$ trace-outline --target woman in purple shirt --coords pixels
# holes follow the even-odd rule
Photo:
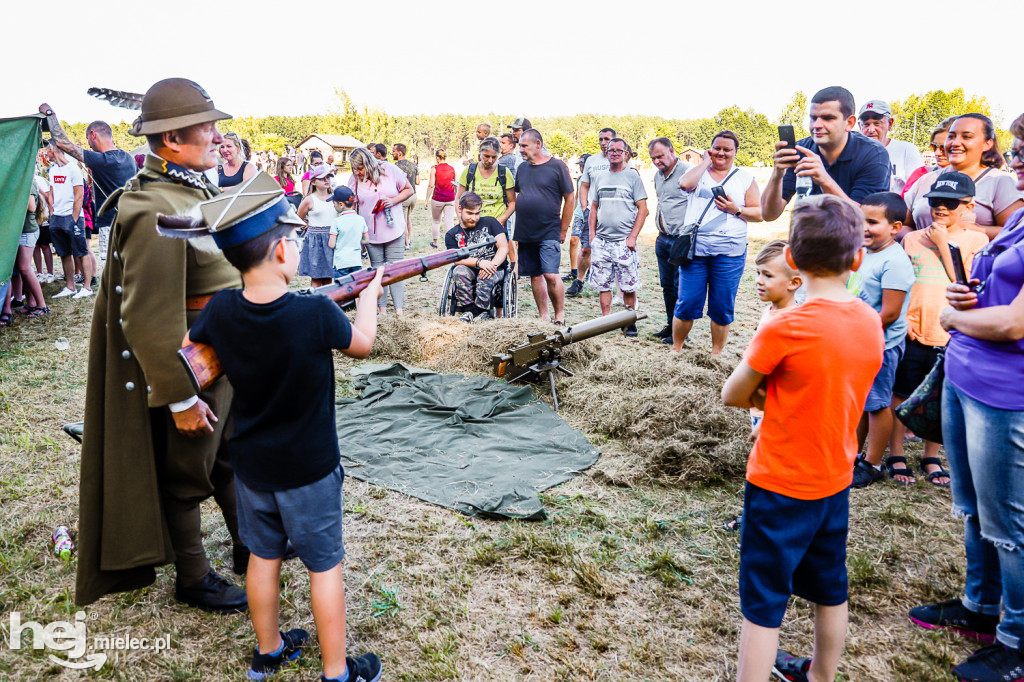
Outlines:
[[[961,679],[1018,679],[1024,665],[1024,549],[1024,208],[1011,215],[995,239],[974,258],[971,287],[951,283],[946,294],[952,307],[945,310],[939,320],[951,336],[945,357],[946,378],[943,385],[942,414],[943,439],[951,470],[954,513],[964,519],[967,567],[964,598],[913,608],[909,615],[916,624],[933,629],[951,629],[993,645],[983,648],[952,670]],[[1010,126],[1015,137],[1012,167],[1016,174],[1018,189],[1024,189],[1024,114]]]

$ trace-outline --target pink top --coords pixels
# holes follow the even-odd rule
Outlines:
[[[287,193],[294,191],[295,185],[294,181],[289,176],[286,183],[283,187],[284,191]],[[275,180],[280,184],[279,176],[275,176]]]
[[[377,187],[368,181],[359,181],[354,174],[349,178],[347,186],[355,191],[357,202],[357,212],[365,220],[368,227],[368,238],[370,243],[376,244],[387,243],[405,235],[404,215],[400,204],[392,207],[390,211],[393,224],[388,226],[384,210],[374,214],[373,210],[379,200],[385,198],[393,198],[408,186],[408,179],[404,172],[390,164],[381,164],[381,174],[380,183]]]

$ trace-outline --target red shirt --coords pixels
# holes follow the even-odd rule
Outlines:
[[[455,189],[454,185],[455,175],[455,171],[453,167],[446,163],[440,163],[435,166],[435,185],[432,199],[439,202],[447,202],[454,201],[455,195]]]

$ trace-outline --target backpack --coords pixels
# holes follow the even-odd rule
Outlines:
[[[507,170],[505,166],[497,165],[498,181],[502,189],[502,199],[505,206],[508,207],[507,188]],[[475,174],[479,163],[474,162],[469,165],[467,173],[467,191],[471,192],[475,191]]]

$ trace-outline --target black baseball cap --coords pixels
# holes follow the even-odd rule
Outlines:
[[[975,196],[976,188],[972,179],[965,174],[957,172],[951,172],[939,175],[929,192],[924,195],[925,198],[939,198],[962,199]]]
[[[519,117],[511,124],[506,126],[507,128],[512,129],[521,129],[526,130],[532,128],[530,120],[524,117]]]
[[[591,154],[587,153],[583,153],[585,154],[580,155],[578,162],[579,165],[585,165],[586,162],[591,155]]]

